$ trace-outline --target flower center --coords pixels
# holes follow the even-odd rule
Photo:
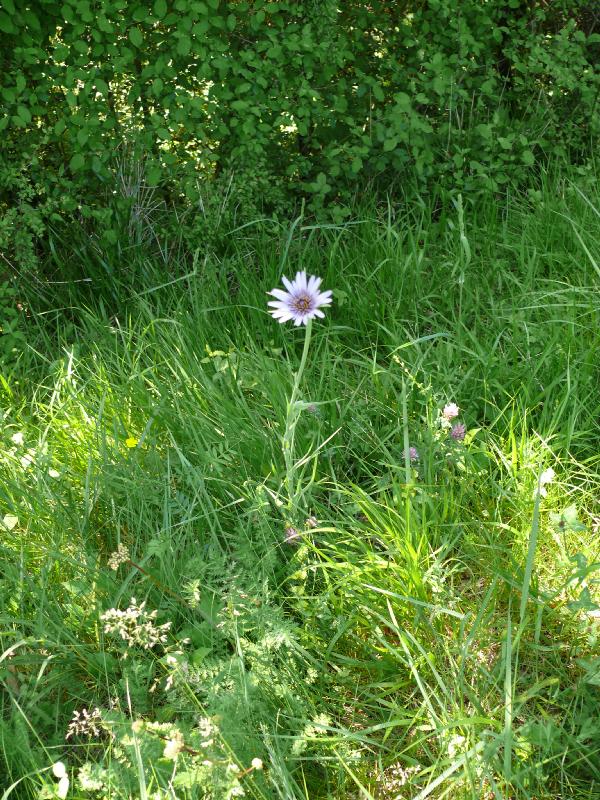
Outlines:
[[[292,302],[292,306],[297,313],[304,314],[308,312],[311,308],[312,304],[312,298],[307,294],[302,294],[295,297]]]

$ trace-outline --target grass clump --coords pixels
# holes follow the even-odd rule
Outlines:
[[[36,315],[36,295],[29,298],[28,345],[4,373],[1,471],[2,565],[0,757],[5,797],[280,798],[590,798],[599,796],[598,645],[599,410],[598,198],[565,183],[548,183],[537,197],[435,211],[424,202],[382,213],[367,209],[345,226],[316,227],[299,220],[286,232],[263,223],[233,232],[227,257],[198,259],[192,275],[140,285],[107,314],[91,303]],[[298,268],[320,276],[335,298],[325,320],[316,322],[292,415],[289,401],[304,342],[302,330],[278,326],[267,314],[265,293]]]

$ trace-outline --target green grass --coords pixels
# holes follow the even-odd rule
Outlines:
[[[30,292],[26,346],[3,372],[1,473],[0,692],[0,798],[52,796],[59,784],[49,769],[59,760],[68,768],[71,797],[227,797],[239,785],[253,798],[600,798],[599,631],[594,613],[599,563],[600,194],[548,179],[534,204],[519,196],[438,210],[422,199],[378,212],[368,207],[345,227],[259,222],[231,233],[221,251],[173,265],[167,279],[138,253],[126,251],[107,281],[86,261],[76,268],[94,279],[93,294],[53,302]],[[283,442],[288,400],[302,349],[304,332],[275,323],[266,312],[266,291],[300,267],[322,276],[335,298],[325,321],[316,323],[299,397],[315,407],[302,409],[295,433],[293,471],[298,509],[289,510]],[[130,647],[104,631],[100,615],[111,608],[126,609],[133,597],[159,613],[155,624],[170,623],[166,642],[149,649]],[[468,433],[464,443],[454,442],[439,425],[439,411],[448,401],[458,402]],[[100,708],[100,735],[64,737],[75,710]],[[76,775],[87,761],[103,769],[103,789],[84,791]],[[174,761],[161,757],[176,728],[187,746]],[[128,547],[132,560],[113,571],[106,564],[120,543]],[[285,528],[292,524],[305,532],[296,544],[285,543]],[[538,477],[551,466],[556,477],[537,494]],[[405,458],[406,445],[419,449],[418,463]],[[206,717],[216,728],[209,738],[200,730]],[[262,758],[264,770],[251,769],[252,758]],[[318,527],[303,529],[309,515]]]

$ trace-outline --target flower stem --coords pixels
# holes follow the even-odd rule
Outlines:
[[[307,321],[303,350],[299,367],[295,375],[291,394],[287,404],[286,415],[286,425],[283,440],[283,450],[286,473],[286,485],[288,497],[288,510],[295,523],[297,495],[295,484],[295,470],[294,447],[295,428],[300,414],[296,405],[300,384],[306,364],[311,339],[312,325],[312,319]]]

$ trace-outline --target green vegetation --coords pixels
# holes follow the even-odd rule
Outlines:
[[[600,16],[591,0],[27,0],[0,0],[0,800],[405,800],[600,800],[600,294],[600,203],[595,156],[600,128]],[[311,282],[296,308],[266,306],[302,273],[322,278],[321,315],[304,328],[294,325],[316,286]]]
[[[600,796],[599,637],[600,400],[599,187],[575,178],[550,178],[528,193],[441,202],[420,197],[357,209],[345,224],[260,221],[222,233],[217,246],[186,250],[179,239],[145,251],[139,226],[124,227],[111,260],[100,258],[94,240],[63,237],[53,250],[55,275],[80,274],[93,283],[48,284],[38,279],[20,288],[2,373],[0,624],[0,797],[147,798],[283,798],[413,798],[596,798]],[[316,320],[294,414],[287,406],[302,352],[304,329],[278,325],[267,313],[266,292],[300,269],[319,275],[335,295],[324,320]],[[453,439],[441,410],[457,402],[467,435]],[[281,448],[296,417],[292,451]]]
[[[159,204],[186,210],[184,228],[194,250],[199,238],[195,223],[213,181],[222,197],[229,192],[247,221],[267,212],[286,220],[300,197],[313,214],[338,222],[349,218],[355,188],[369,183],[381,191],[408,182],[472,195],[530,181],[541,165],[566,159],[584,171],[599,132],[600,28],[594,0],[395,0],[276,0],[34,0],[0,0],[0,133],[0,248],[19,271],[40,269],[39,244],[61,221],[86,227],[105,248],[117,244],[119,211],[107,202],[115,188],[112,166],[115,152],[135,152],[146,159],[145,177]]]

